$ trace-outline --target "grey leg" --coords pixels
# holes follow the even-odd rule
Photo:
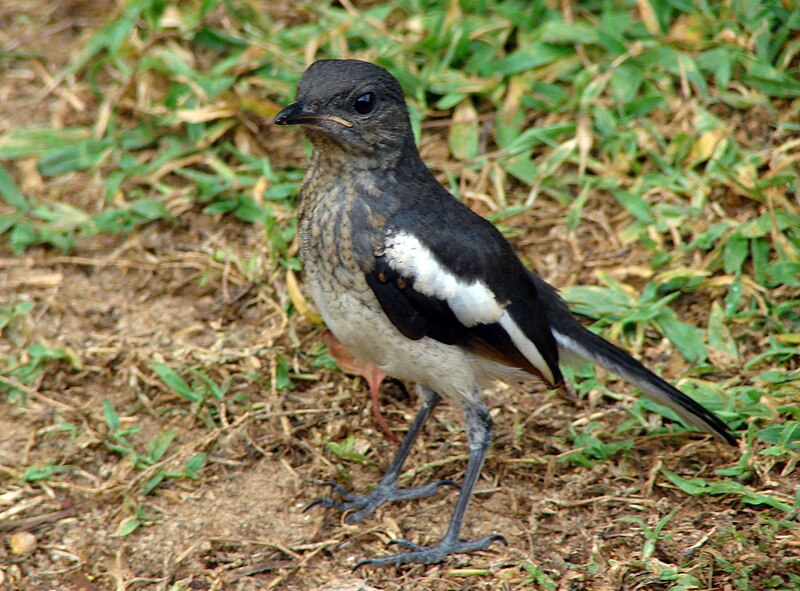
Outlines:
[[[487,408],[482,403],[465,405],[464,411],[470,449],[470,453],[465,476],[457,502],[447,530],[437,545],[425,547],[403,540],[394,540],[392,543],[408,549],[409,551],[385,557],[362,560],[355,566],[382,566],[392,564],[416,563],[427,564],[442,562],[449,554],[460,553],[467,553],[487,548],[492,542],[499,541],[507,543],[503,536],[497,534],[474,540],[465,541],[459,538],[464,518],[474,486],[480,474],[491,439],[492,420]]]
[[[441,401],[441,397],[431,389],[424,387],[419,387],[423,399],[421,408],[401,444],[399,449],[384,475],[374,490],[367,494],[353,494],[334,482],[324,483],[342,496],[343,502],[329,497],[320,497],[311,502],[304,510],[319,505],[344,511],[355,510],[356,512],[348,516],[347,523],[356,523],[372,513],[384,502],[422,498],[434,494],[440,486],[451,486],[458,489],[457,484],[450,480],[440,480],[421,487],[409,488],[398,488],[397,482],[406,459],[421,429],[436,407]]]

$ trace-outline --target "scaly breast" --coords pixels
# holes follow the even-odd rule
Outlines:
[[[354,355],[377,365],[387,373],[402,380],[421,381],[444,395],[460,397],[475,396],[476,368],[472,355],[455,346],[447,345],[429,338],[413,341],[402,335],[385,314],[367,282],[365,274],[371,269],[375,250],[380,246],[385,218],[372,207],[380,197],[375,187],[342,179],[330,184],[322,184],[311,169],[301,191],[301,206],[298,230],[306,286],[326,324],[333,334]]]
[[[312,175],[305,183],[301,192],[302,201],[299,226],[300,249],[306,283],[312,297],[329,329],[355,355],[379,364],[384,360],[385,352],[370,346],[370,336],[383,316],[378,303],[366,282],[364,271],[370,265],[363,252],[359,254],[354,246],[354,232],[370,233],[371,227],[354,229],[354,210],[364,210],[365,203],[359,202],[355,183],[341,182],[323,185]]]

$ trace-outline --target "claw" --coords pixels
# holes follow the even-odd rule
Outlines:
[[[449,486],[459,490],[461,489],[461,485],[458,483],[452,480],[448,479],[442,479],[434,483],[438,486]]]
[[[324,481],[319,484],[324,486],[328,486],[335,492],[339,494],[348,500],[354,495],[342,486],[335,482],[331,481]]]
[[[351,572],[355,573],[357,570],[363,566],[367,566],[371,563],[372,559],[362,559],[354,565]]]
[[[322,497],[320,497],[313,500],[309,503],[302,509],[302,513],[306,512],[310,509],[325,502],[326,498]]]
[[[327,508],[337,508],[342,510],[346,510],[352,508],[359,508],[350,506],[350,504],[358,501],[360,495],[355,495],[337,483],[332,481],[324,481],[319,485],[331,487],[332,493],[336,493],[343,497],[343,502],[338,501],[330,497],[318,497],[305,506],[302,511],[304,513],[313,507],[321,504]]]

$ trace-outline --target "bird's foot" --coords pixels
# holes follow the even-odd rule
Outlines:
[[[434,546],[421,546],[402,539],[392,540],[390,543],[410,550],[385,557],[365,559],[358,562],[354,568],[356,570],[363,566],[373,566],[378,567],[390,565],[397,565],[410,563],[423,564],[432,564],[442,562],[451,554],[463,554],[486,549],[494,542],[499,541],[508,546],[507,540],[502,535],[496,534],[473,540],[457,540],[453,541],[444,539]]]
[[[327,482],[321,483],[330,487],[333,491],[341,496],[343,500],[339,501],[331,497],[320,497],[314,500],[303,509],[304,512],[313,507],[319,505],[344,511],[355,510],[347,517],[346,522],[350,524],[360,521],[372,513],[384,502],[415,499],[431,496],[437,491],[440,486],[450,486],[454,488],[461,488],[458,484],[450,480],[442,479],[424,486],[411,488],[400,488],[393,482],[385,484],[380,482],[372,492],[365,494],[355,494],[350,492],[343,487],[333,482]]]

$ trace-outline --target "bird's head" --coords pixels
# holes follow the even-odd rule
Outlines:
[[[371,63],[355,60],[322,60],[314,63],[305,71],[298,85],[296,101],[282,110],[274,119],[274,123],[280,125],[299,124],[305,126],[305,132],[317,149],[339,151],[351,158],[363,159],[379,165],[398,158],[414,141],[402,90],[396,79],[384,69]]]

